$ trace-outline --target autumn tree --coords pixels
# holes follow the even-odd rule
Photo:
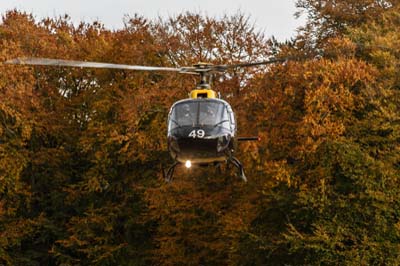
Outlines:
[[[299,1],[299,5],[312,9],[305,34],[294,40],[294,47],[304,47],[304,53],[309,54],[309,48],[317,44],[319,56],[312,61],[291,63],[274,68],[266,75],[264,89],[266,97],[264,101],[267,118],[259,125],[266,126],[268,141],[263,153],[265,174],[276,182],[267,182],[260,194],[260,207],[242,247],[257,251],[248,256],[243,251],[241,264],[279,265],[292,263],[318,265],[397,265],[399,260],[398,205],[398,179],[399,175],[398,160],[398,97],[396,72],[397,60],[397,48],[392,49],[392,40],[397,40],[396,24],[398,13],[396,4],[360,2],[361,12],[347,17],[344,6],[357,7],[353,2],[341,2]],[[305,36],[312,37],[305,46],[301,45]],[[386,40],[385,46],[376,41]]]
[[[296,39],[302,42],[304,46],[314,48],[324,44],[329,38],[340,37],[347,32],[349,28],[360,26],[374,20],[387,10],[391,9],[393,6],[397,5],[397,1],[375,0],[353,0],[349,1],[335,0],[320,1],[310,0],[300,0],[295,2],[298,9],[296,16],[305,16],[307,19],[306,25],[302,28],[301,33]]]
[[[128,148],[132,141],[139,141],[128,130],[121,105],[124,94],[120,80],[130,81],[126,76],[110,71],[86,71],[62,68],[22,68],[7,66],[3,80],[4,123],[2,130],[9,129],[15,132],[15,143],[20,143],[18,149],[9,138],[5,142],[6,157],[2,157],[5,177],[11,188],[18,191],[20,200],[16,201],[17,194],[8,189],[2,191],[4,214],[2,224],[2,258],[5,263],[27,265],[64,263],[72,265],[87,264],[122,263],[126,257],[133,257],[143,246],[136,244],[129,245],[129,241],[139,241],[142,245],[146,230],[136,217],[142,209],[137,190],[132,184],[138,177],[129,170],[140,168],[138,147]],[[67,17],[54,20],[46,20],[36,23],[30,16],[13,11],[3,19],[2,32],[7,38],[3,44],[3,61],[12,57],[30,56],[111,61],[107,56],[119,43],[100,23],[84,24],[74,27]],[[143,39],[144,27],[138,27],[133,44],[139,44]],[[27,104],[26,116],[22,118],[23,110],[19,109]],[[145,256],[141,255],[136,261],[146,261]],[[32,94],[36,102],[28,104]],[[10,164],[13,154],[20,154],[12,160],[16,163]],[[128,203],[129,209],[117,207]],[[8,150],[10,144],[19,151]],[[33,93],[22,86],[34,88]],[[128,53],[129,46],[120,53]],[[146,49],[141,49],[142,54],[146,54]],[[136,64],[146,64],[142,60]],[[121,190],[130,190],[125,194]],[[136,239],[140,234],[141,240]]]
[[[253,206],[249,203],[252,198],[251,190],[257,185],[244,186],[234,172],[227,169],[220,174],[212,167],[202,168],[196,167],[190,172],[179,169],[173,184],[162,184],[147,190],[145,195],[149,205],[149,220],[157,224],[154,237],[157,247],[154,251],[155,262],[164,265],[228,265],[234,263],[236,257],[232,255],[238,248],[242,230],[247,227]],[[260,33],[256,32],[248,17],[240,13],[230,17],[226,16],[219,20],[209,17],[205,17],[197,14],[185,13],[156,25],[155,34],[170,62],[174,65],[183,66],[205,60],[215,64],[228,64],[266,59],[269,55],[269,48],[266,38]],[[254,127],[245,126],[246,114],[253,103],[252,98],[246,96],[252,94],[252,87],[251,80],[254,75],[261,75],[262,71],[249,69],[249,72],[230,72],[226,75],[217,76],[213,84],[216,90],[220,90],[223,96],[227,96],[235,111],[239,120],[239,130],[241,134],[248,134],[255,133]],[[189,83],[185,89],[190,90],[195,85]],[[246,153],[240,159],[247,159]]]

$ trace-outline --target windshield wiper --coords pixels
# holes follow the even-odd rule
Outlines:
[[[182,126],[175,120],[174,119],[170,119],[171,122],[175,123],[178,127],[179,128]]]
[[[223,120],[219,122],[213,126],[214,128],[221,124],[225,122],[231,122],[227,119],[226,119],[224,120]]]

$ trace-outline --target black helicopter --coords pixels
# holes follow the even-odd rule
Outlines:
[[[175,162],[164,175],[167,181],[172,180],[174,170],[177,165],[183,164],[189,169],[192,164],[203,165],[207,165],[212,164],[217,165],[224,162],[233,164],[238,169],[238,173],[243,181],[247,181],[243,166],[238,159],[234,156],[234,152],[237,146],[237,141],[247,141],[258,140],[258,137],[243,137],[241,138],[236,136],[237,128],[234,112],[228,102],[219,98],[215,91],[211,89],[210,85],[212,77],[216,74],[225,72],[230,69],[263,65],[286,61],[288,58],[277,58],[266,61],[225,65],[216,65],[205,63],[200,63],[196,64],[191,67],[182,67],[178,68],[168,67],[161,67],[115,64],[94,62],[41,58],[18,58],[4,62],[7,64],[30,65],[60,66],[90,68],[101,68],[150,71],[169,71],[181,73],[199,75],[200,81],[196,88],[189,93],[189,98],[178,101],[173,104],[168,115],[168,148],[171,155]]]

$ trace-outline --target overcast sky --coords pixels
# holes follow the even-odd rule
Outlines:
[[[257,27],[261,30],[268,36],[274,35],[278,40],[283,41],[295,35],[295,29],[304,24],[304,19],[295,19],[294,14],[296,11],[295,4],[296,0],[113,0],[109,1],[101,0],[0,0],[0,11],[2,15],[7,10],[16,8],[19,10],[28,12],[33,14],[35,18],[40,19],[44,17],[56,17],[60,15],[68,14],[75,23],[82,21],[91,22],[95,20],[99,20],[109,29],[118,29],[123,27],[123,16],[128,15],[132,16],[136,13],[150,19],[156,18],[157,16],[166,17],[186,11],[201,12],[210,16],[220,17],[224,14],[232,15],[236,13],[240,10],[251,18]]]

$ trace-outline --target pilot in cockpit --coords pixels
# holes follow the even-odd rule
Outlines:
[[[194,121],[194,117],[191,111],[189,104],[183,104],[181,111],[182,110],[181,116],[180,114],[179,119],[179,121],[178,121],[181,126],[188,125],[193,125]]]

